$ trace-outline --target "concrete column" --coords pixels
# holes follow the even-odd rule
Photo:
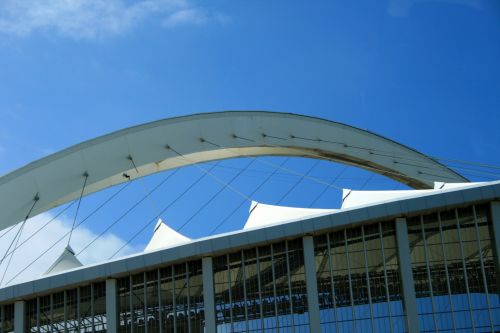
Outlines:
[[[203,291],[205,310],[205,333],[216,333],[215,310],[214,281],[213,272],[212,257],[203,257],[202,260],[203,286]]]
[[[305,273],[308,305],[310,332],[320,332],[320,316],[318,296],[316,273],[316,269],[314,251],[314,244],[312,236],[303,236],[303,245],[305,269]]]
[[[25,308],[25,301],[16,301],[14,305],[14,332],[17,333],[23,333],[26,331]]]
[[[119,317],[118,300],[118,296],[117,279],[106,279],[106,309],[107,331],[109,333],[114,333],[118,332],[119,323],[118,319]]]
[[[497,281],[497,285],[500,289],[500,201],[492,201],[490,205],[491,214],[493,230],[493,236],[494,240],[492,246],[494,247],[495,257],[495,262]]]
[[[403,294],[403,304],[406,317],[406,331],[410,333],[415,333],[419,332],[419,327],[417,311],[416,298],[414,283],[412,272],[410,251],[407,226],[405,218],[397,218],[395,222],[396,228],[396,238],[398,250],[399,267],[400,271]]]

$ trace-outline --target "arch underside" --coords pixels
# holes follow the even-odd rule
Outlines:
[[[246,111],[223,112],[202,114],[162,120],[126,129],[79,144],[34,162],[0,178],[0,230],[23,220],[32,205],[35,195],[40,196],[30,216],[39,214],[76,198],[80,195],[85,173],[89,174],[84,194],[90,194],[130,180],[122,175],[126,174],[132,179],[171,169],[209,161],[248,156],[294,156],[328,160],[355,166],[383,175],[417,189],[433,188],[433,181],[452,182],[467,182],[465,178],[434,160],[410,148],[375,134],[342,124],[321,119],[292,114]]]

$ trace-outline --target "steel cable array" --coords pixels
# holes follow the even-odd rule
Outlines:
[[[280,204],[304,179],[326,186],[323,190],[315,197],[309,206],[313,206],[324,194],[330,187],[340,191],[344,188],[334,185],[346,170],[347,166],[333,178],[331,182],[327,182],[310,175],[311,171],[319,164],[318,160],[305,174],[285,167],[285,163],[289,160],[288,158],[279,165],[253,156],[242,155],[253,160],[242,168],[234,168],[240,171],[227,182],[218,177],[211,172],[215,167],[220,166],[218,162],[207,169],[191,161],[173,148],[167,146],[167,148],[188,161],[204,173],[179,196],[167,205],[156,217],[157,218],[168,209],[206,176],[208,175],[223,186],[197,209],[177,230],[181,230],[187,225],[223,191],[227,188],[244,199],[210,232],[210,236],[218,229],[246,202],[252,200],[252,196],[266,184],[279,170],[292,175],[300,177],[276,203]],[[436,168],[417,164],[422,162],[403,154],[396,154],[392,152],[371,148],[355,146],[344,143],[321,139],[314,139],[291,135],[287,138],[262,133],[262,137],[286,142],[292,140],[301,140],[319,142],[330,144],[341,145],[345,148],[363,150],[371,154],[398,160],[393,162],[433,171],[440,171]],[[261,183],[248,195],[231,185],[240,176],[252,165],[254,161],[270,166],[274,168],[265,180]],[[431,157],[432,159],[462,165],[458,166],[446,165],[452,169],[458,169],[476,172],[473,176],[494,179],[500,178],[500,166],[439,157]],[[10,254],[9,265],[15,251],[32,238],[76,202],[72,202],[25,240],[18,245],[24,225],[38,199],[35,199],[33,205],[0,262],[0,266]],[[68,244],[69,244],[73,230],[77,228],[131,183],[130,181],[84,219],[76,225],[76,219],[88,176],[86,173],[84,183],[71,230],[45,251],[37,258],[7,282],[8,284],[17,277],[45,254],[69,234]],[[152,190],[148,192],[82,249],[78,252],[77,256],[86,250],[148,197],[178,171],[177,169],[163,180]],[[260,141],[232,134],[234,139],[243,140],[256,143],[260,145],[291,149],[295,148],[269,142],[271,140]],[[108,259],[111,259],[148,227],[156,219],[151,219]],[[230,151],[234,151],[229,147],[225,147],[202,137],[199,141]],[[384,173],[391,173],[399,176],[399,173],[386,170],[380,170],[371,166],[363,166],[369,170]],[[311,152],[310,156],[333,162],[339,162]],[[12,226],[0,236],[2,238],[16,227]],[[372,179],[373,174],[364,182],[362,189]],[[129,156],[132,163],[139,176],[138,170],[133,159]],[[0,284],[2,283],[9,266],[5,269]],[[242,157],[241,152],[235,152],[235,157]],[[433,174],[422,171],[418,173],[431,175]],[[14,243],[14,248],[10,251]]]

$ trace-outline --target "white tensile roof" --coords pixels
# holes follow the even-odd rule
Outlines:
[[[266,226],[274,224],[290,222],[303,219],[327,215],[339,210],[336,209],[319,209],[303,208],[279,206],[263,204],[252,200],[249,211],[249,216],[243,228],[244,230]]]
[[[181,234],[173,229],[163,222],[162,218],[159,218],[154,230],[153,235],[150,241],[146,247],[144,252],[156,250],[162,248],[171,247],[185,243],[190,242],[191,239]]]
[[[83,264],[76,258],[74,250],[72,249],[70,245],[67,245],[63,252],[59,257],[49,268],[43,275],[47,275],[56,273],[83,266]]]
[[[357,191],[359,190],[344,189],[343,191],[341,208],[343,209],[374,204],[393,200],[419,196],[437,192],[444,190],[477,186],[485,183],[452,183],[434,182],[434,189],[426,190],[400,190],[386,191],[370,190],[362,191],[364,190]]]
[[[292,207],[272,205],[260,203],[256,201],[252,201],[249,209],[249,215],[245,224],[243,230],[258,228],[328,215],[345,209],[354,208],[362,206],[368,206],[381,203],[422,196],[434,193],[461,188],[474,187],[484,185],[484,182],[478,183],[449,183],[435,182],[434,189],[426,190],[405,190],[383,191],[372,190],[370,191],[343,189],[342,204],[340,209],[325,209]],[[154,251],[159,249],[173,247],[190,242],[192,239],[181,234],[170,227],[159,218],[150,241],[145,248],[144,252]],[[47,275],[83,266],[81,262],[77,259],[72,248],[68,245],[60,256],[44,274]]]
[[[307,218],[311,218],[330,214],[339,211],[339,209],[318,209],[278,206],[263,204],[253,200],[249,210],[249,216],[242,230],[254,228],[262,227],[274,224],[290,222]],[[360,206],[364,206],[411,197],[416,197],[441,191],[450,189],[470,187],[480,185],[485,183],[452,183],[434,182],[434,189],[426,190],[405,190],[383,191],[372,190],[370,191],[360,191],[348,189],[343,190],[341,210]]]

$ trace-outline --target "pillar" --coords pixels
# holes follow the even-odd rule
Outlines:
[[[203,287],[203,293],[205,309],[205,333],[216,333],[215,310],[214,282],[213,273],[213,268],[212,257],[203,257],[202,260]]]
[[[17,333],[23,333],[26,331],[25,327],[26,323],[25,316],[25,301],[16,301],[14,305],[14,332]]]
[[[406,317],[406,331],[410,333],[419,333],[418,315],[417,312],[416,297],[412,272],[410,251],[407,226],[405,218],[397,218],[395,222],[396,228],[396,235],[400,273],[403,293],[403,304]]]
[[[303,236],[303,244],[305,272],[307,295],[309,318],[310,332],[320,332],[320,318],[317,283],[316,272],[313,236]]]
[[[114,333],[118,332],[119,323],[118,318],[119,313],[118,308],[118,296],[117,279],[106,279],[106,309],[107,331],[109,333]]]

